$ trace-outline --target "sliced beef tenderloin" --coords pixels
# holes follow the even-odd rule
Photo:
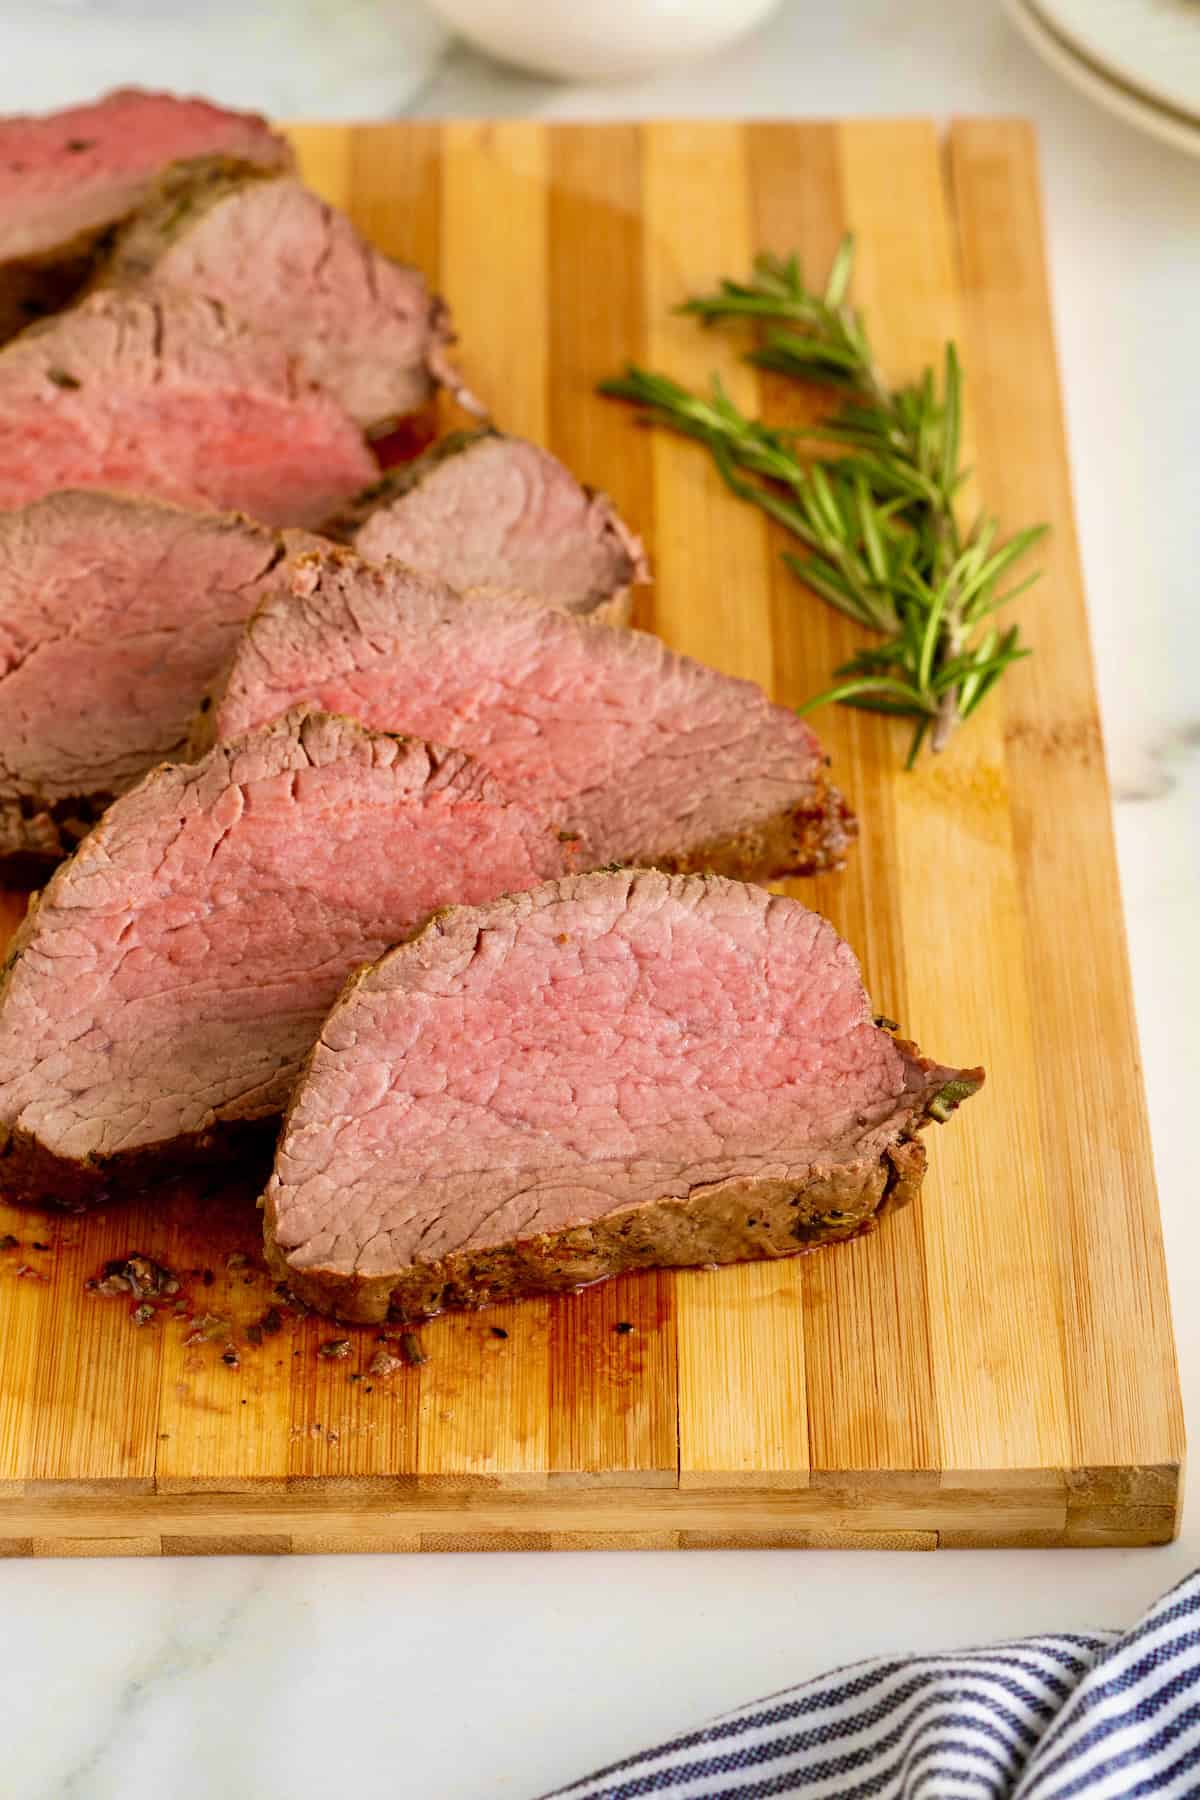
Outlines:
[[[23,333],[0,352],[0,507],[16,507],[68,486],[126,489],[180,502],[242,510],[268,524],[312,525],[377,469],[359,429],[333,398],[302,376],[284,346],[234,320],[218,303],[194,296],[103,292]]]
[[[446,348],[452,338],[447,309],[419,271],[388,258],[368,244],[346,216],[321,200],[290,174],[251,169],[217,156],[177,166],[162,178],[147,201],[117,235],[112,251],[96,271],[97,286],[147,285],[157,290],[194,292],[222,302],[248,323],[278,336],[306,374],[330,392],[361,425],[385,429],[429,400],[435,379],[447,375]]]
[[[238,516],[196,512],[158,502],[94,491],[67,491],[0,515],[0,865],[59,860],[110,801],[163,759],[184,754],[189,725],[200,697],[229,657],[240,630],[286,550],[283,535]]]
[[[36,318],[70,302],[87,276],[99,239],[141,203],[156,175],[175,161],[218,153],[264,169],[290,169],[293,159],[289,146],[257,115],[218,108],[204,101],[128,88],[114,92],[93,103],[42,116],[0,117],[0,341]]]
[[[794,901],[720,878],[623,871],[571,877],[481,907],[452,909],[352,980],[322,1028],[287,1112],[265,1201],[268,1255],[277,1272],[310,1304],[355,1320],[418,1319],[451,1307],[574,1288],[632,1269],[772,1258],[852,1235],[883,1208],[914,1196],[926,1164],[917,1132],[979,1087],[983,1071],[942,1067],[875,1025],[854,956],[829,924]]]
[[[193,765],[163,764],[116,802],[42,892],[15,938],[0,986],[0,1190],[10,1197],[80,1205],[124,1192],[192,1159],[235,1146],[282,1109],[302,1059],[346,977],[448,902],[526,887],[562,868],[562,850],[538,815],[506,799],[490,777],[462,753],[368,732],[350,721],[299,711]]]
[[[197,744],[238,734],[305,699],[381,728],[406,730],[469,749],[513,792],[536,797],[579,842],[577,868],[633,861],[767,879],[840,867],[854,823],[827,777],[825,755],[810,728],[789,710],[772,705],[760,689],[670,652],[655,636],[606,628],[508,596],[464,598],[394,562],[374,567],[342,549],[299,556],[250,620],[227,675],[199,723]]]
[[[552,606],[609,623],[629,623],[632,585],[649,580],[644,549],[607,497],[581,485],[564,465],[542,448],[521,439],[487,430],[452,434],[415,462],[391,471],[327,528],[374,562],[394,558],[419,571],[441,577],[460,590],[484,589],[517,591]]]

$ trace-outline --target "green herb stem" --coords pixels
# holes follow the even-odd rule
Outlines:
[[[623,376],[601,383],[601,392],[636,404],[643,419],[704,443],[731,492],[762,509],[803,545],[805,553],[783,552],[789,567],[826,602],[883,640],[863,647],[835,671],[835,684],[797,709],[803,714],[833,701],[913,720],[909,767],[926,741],[939,753],[1013,663],[1028,654],[1015,624],[1003,633],[986,621],[1037,577],[999,591],[1010,569],[1044,533],[1042,525],[1022,530],[997,546],[997,521],[984,514],[963,531],[957,505],[968,472],[960,466],[963,375],[955,345],[947,344],[939,377],[929,368],[914,385],[891,389],[875,360],[862,317],[847,301],[855,254],[849,236],[840,246],[821,294],[807,289],[797,257],[758,256],[749,282],[723,281],[715,293],[692,297],[679,310],[710,326],[748,319],[760,333],[749,362],[840,393],[839,408],[808,430],[774,427],[741,411],[715,376],[708,396],[696,394],[667,377],[630,364]]]

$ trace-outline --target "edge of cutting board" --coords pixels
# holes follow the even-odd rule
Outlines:
[[[787,1490],[576,1487],[525,1492],[481,1489],[454,1491],[380,1479],[256,1484],[241,1492],[120,1493],[81,1495],[57,1483],[28,1483],[25,1494],[0,1497],[0,1556],[372,1552],[499,1550],[802,1548],[892,1549],[1116,1547],[1167,1543],[1175,1534],[1180,1469],[1177,1465],[1151,1469],[972,1473],[968,1486],[935,1474],[896,1481],[829,1472],[813,1485]]]

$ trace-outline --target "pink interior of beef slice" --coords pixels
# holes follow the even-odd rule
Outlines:
[[[194,512],[163,503],[89,491],[62,492],[0,516],[0,856],[31,850],[45,833],[55,852],[64,846],[55,816],[73,809],[84,819],[166,757],[183,753],[198,698],[230,655],[238,634],[285,549],[282,535],[238,516]]]
[[[721,878],[622,871],[567,878],[476,909],[454,909],[354,981],[327,1021],[289,1110],[267,1195],[269,1230],[290,1271],[369,1280],[571,1230],[665,1198],[690,1199],[718,1183],[764,1181],[801,1187],[815,1170],[874,1163],[923,1116],[932,1097],[961,1072],[940,1068],[875,1026],[854,956],[828,923],[793,900]]]
[[[588,612],[648,577],[643,547],[605,495],[587,490],[552,454],[525,440],[486,431],[449,438],[411,468],[398,470],[382,482],[353,535],[354,548],[374,562],[393,557],[422,572],[441,577],[460,590],[476,588],[514,589],[569,611]]]
[[[825,757],[813,732],[789,710],[772,705],[760,689],[675,654],[648,634],[611,630],[507,596],[467,599],[394,563],[374,567],[344,550],[300,556],[252,617],[205,724],[219,737],[233,736],[304,699],[381,728],[404,730],[469,749],[513,792],[535,797],[582,838],[579,866],[692,857],[793,813],[824,808],[819,829],[791,862],[785,848],[770,873],[838,864],[846,839],[839,797],[823,787]]]
[[[118,291],[94,294],[67,312],[22,333],[0,352],[0,507],[15,507],[66,487],[130,489],[174,501],[241,510],[269,524],[313,525],[375,472],[375,463],[357,427],[332,397],[300,376],[285,346],[239,324],[216,303],[199,297]]]
[[[83,234],[112,224],[134,209],[159,171],[172,162],[218,152],[269,168],[288,168],[292,160],[288,145],[257,115],[218,108],[204,101],[128,88],[114,92],[93,103],[42,116],[0,117],[0,261],[41,255]]]
[[[159,289],[193,291],[219,300],[247,322],[279,336],[307,371],[362,425],[384,425],[419,408],[431,396],[434,366],[451,335],[447,311],[419,271],[383,256],[360,235],[348,218],[287,175],[260,177],[233,169],[222,159],[205,159],[170,172],[122,233],[101,279],[108,283],[140,279]]]
[[[503,797],[491,777],[460,753],[365,731],[350,721],[300,711],[192,765],[164,764],[112,806],[72,859],[59,868],[17,936],[0,1004],[0,1188],[72,1193],[73,1163],[84,1195],[104,1182],[106,1163],[281,1109],[298,1066],[346,977],[448,902],[524,888],[562,868],[562,852],[540,817]]]

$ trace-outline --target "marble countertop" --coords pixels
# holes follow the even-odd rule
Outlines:
[[[747,1553],[8,1563],[0,1575],[5,1644],[3,1792],[28,1800],[204,1800],[282,1792],[297,1800],[338,1790],[365,1800],[401,1795],[525,1799],[643,1743],[838,1662],[901,1647],[931,1647],[1042,1628],[1124,1622],[1200,1558],[1200,1501],[1193,1500],[1179,1544],[1156,1552],[893,1554]],[[1200,1014],[1200,610],[1196,593],[1200,507],[1200,357],[1194,324],[1200,283],[1200,165],[1108,118],[1043,68],[990,0],[954,9],[934,0],[787,3],[764,30],[710,62],[623,87],[556,86],[487,64],[402,0],[217,0],[186,25],[163,0],[0,0],[0,111],[63,103],[121,79],[156,80],[274,109],[347,116],[523,113],[552,118],[679,114],[1026,113],[1039,125],[1059,342],[1147,1083],[1188,1419],[1200,1418],[1200,1240],[1190,1119],[1199,1068],[1190,1022]],[[287,55],[246,58],[246,33],[255,21]]]

